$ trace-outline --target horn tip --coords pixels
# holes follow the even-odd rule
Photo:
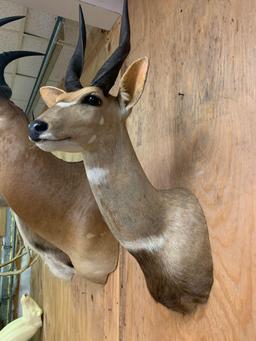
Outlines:
[[[80,22],[81,20],[84,25],[84,16],[83,9],[80,3],[79,5],[79,10]]]
[[[12,17],[1,18],[0,21],[0,27],[12,22],[25,18],[25,16],[10,16]]]
[[[35,51],[15,51],[18,52],[23,53],[28,55],[26,56],[45,56],[45,53],[43,53]]]

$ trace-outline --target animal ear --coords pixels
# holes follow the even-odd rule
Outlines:
[[[65,91],[54,87],[49,86],[45,86],[40,88],[40,93],[43,100],[47,106],[49,108],[55,105],[57,101],[57,99],[61,94],[65,93]]]
[[[149,59],[146,57],[139,59],[129,66],[129,67],[121,79],[119,93],[119,95],[125,104],[126,110],[129,110],[137,103],[143,92],[147,76],[149,65]]]

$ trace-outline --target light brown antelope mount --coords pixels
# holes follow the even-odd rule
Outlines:
[[[89,87],[83,88],[79,80],[83,63],[80,44],[71,60],[66,77],[66,92],[55,88],[47,87],[41,88],[41,94],[49,109],[30,125],[30,136],[36,143],[38,147],[46,151],[70,151],[83,153],[85,170],[92,190],[101,212],[110,229],[119,242],[136,258],[144,274],[149,291],[156,300],[171,309],[184,313],[193,311],[198,303],[206,303],[213,281],[213,271],[211,251],[206,221],[198,200],[192,193],[185,189],[179,188],[163,191],[155,189],[146,177],[133,149],[126,127],[126,119],[142,94],[148,70],[148,58],[143,58],[133,63],[122,77],[118,97],[110,96],[109,92],[130,49],[130,31],[127,0],[125,0],[122,21],[119,47],[99,71]],[[78,56],[80,56],[80,71],[78,71]]]
[[[16,222],[23,238],[30,247],[40,254],[51,270],[56,276],[67,279],[72,277],[74,273],[80,274],[90,280],[99,283],[105,283],[109,273],[115,270],[118,257],[118,243],[114,238],[103,220],[88,183],[84,176],[84,168],[82,163],[70,164],[56,158],[52,155],[44,152],[35,147],[28,139],[27,119],[23,111],[10,101],[11,91],[4,78],[4,70],[7,64],[13,60],[20,57],[37,54],[23,51],[17,51],[0,54],[0,186],[0,198],[1,204],[10,206],[16,215]],[[18,19],[22,17],[5,18],[0,21],[0,25]]]

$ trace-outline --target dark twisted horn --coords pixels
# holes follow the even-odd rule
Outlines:
[[[7,84],[4,77],[4,71],[6,66],[11,62],[19,58],[25,57],[28,56],[43,56],[44,54],[38,52],[22,51],[11,51],[9,52],[5,52],[0,54],[0,95],[9,99],[11,97],[12,93],[11,89],[10,88]]]
[[[100,69],[91,83],[92,86],[96,86],[102,89],[105,95],[107,95],[114,84],[117,78],[119,72],[122,66],[124,61],[128,55],[130,51],[130,26],[128,8],[128,4],[127,0],[124,0],[122,20],[121,27],[119,43],[118,47],[115,51]]]
[[[5,52],[0,54],[0,95],[9,99],[11,97],[12,93],[11,89],[10,88],[7,84],[4,77],[4,72],[5,68],[8,64],[16,59],[23,57],[30,56],[43,55],[42,53],[26,51],[13,51],[9,52]],[[8,23],[24,18],[26,16],[11,16],[13,17],[8,17],[0,19],[0,27]]]
[[[83,88],[82,83],[81,85],[80,78],[83,70],[84,62],[84,56],[86,44],[86,30],[84,18],[81,6],[79,6],[79,26],[80,24],[79,32],[79,36],[76,48],[72,57],[69,63],[65,79],[65,88],[67,92],[71,92]]]
[[[15,21],[23,18],[26,16],[11,16],[13,17],[8,17],[0,19],[0,26],[2,26],[13,21]]]

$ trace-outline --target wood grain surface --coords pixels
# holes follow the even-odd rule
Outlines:
[[[6,227],[7,217],[7,213],[6,208],[0,208],[0,237],[4,237],[6,232]]]
[[[44,307],[45,311],[44,340],[104,341],[123,341],[216,340],[253,341],[256,337],[256,304],[255,293],[256,253],[255,200],[256,144],[255,140],[256,122],[256,2],[252,0],[157,0],[129,0],[132,34],[132,51],[126,64],[145,55],[149,57],[151,65],[145,92],[129,119],[128,128],[136,152],[149,179],[157,188],[167,188],[181,186],[189,188],[198,196],[207,218],[213,254],[215,280],[209,303],[199,308],[195,314],[185,317],[169,311],[153,301],[146,288],[142,272],[133,258],[122,250],[120,269],[110,279],[105,289],[100,289],[81,280],[76,280],[69,285],[53,279],[48,273],[43,272]],[[110,35],[110,47],[116,44],[119,27],[117,22]]]

